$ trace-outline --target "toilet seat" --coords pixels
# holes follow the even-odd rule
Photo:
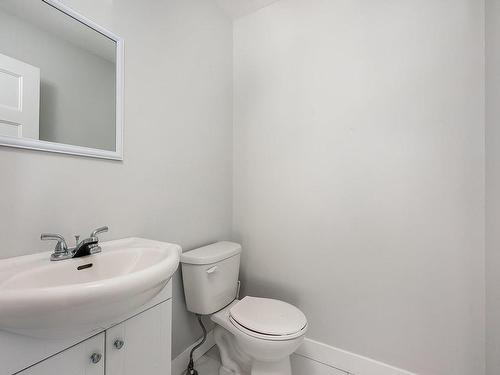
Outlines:
[[[236,328],[250,336],[265,340],[277,341],[290,340],[299,337],[304,334],[307,328],[307,320],[305,316],[299,309],[292,305],[282,301],[271,299],[252,297],[247,296],[237,303],[232,306],[229,310],[229,320]]]

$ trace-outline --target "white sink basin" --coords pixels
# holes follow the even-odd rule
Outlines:
[[[170,279],[178,267],[181,250],[180,246],[161,242],[137,238],[130,238],[101,243],[102,252],[91,256],[54,262],[49,260],[50,253],[45,253],[0,260],[0,329],[29,336],[48,338],[72,337],[99,329],[111,320],[135,309],[146,303],[158,294]]]

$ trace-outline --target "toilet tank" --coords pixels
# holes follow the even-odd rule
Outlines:
[[[204,315],[209,315],[220,310],[228,305],[237,298],[238,281],[241,251],[241,245],[231,242],[219,242],[181,254],[182,274],[185,297],[188,310],[194,313]]]

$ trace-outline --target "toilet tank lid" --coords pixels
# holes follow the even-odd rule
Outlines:
[[[234,256],[240,254],[242,250],[241,245],[233,242],[223,241],[185,252],[181,256],[180,262],[186,264],[203,265],[212,264]]]

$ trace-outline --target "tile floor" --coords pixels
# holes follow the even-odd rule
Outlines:
[[[292,355],[291,359],[293,372],[294,374],[303,375],[353,375],[337,369],[330,366],[319,363],[297,355]],[[195,368],[198,372],[198,375],[219,375],[220,357],[217,347],[214,346],[203,356],[196,362]]]
[[[217,361],[205,355],[199,359],[196,363],[194,368],[198,371],[198,375],[219,375],[219,372],[220,362]]]
[[[198,372],[198,375],[219,375],[220,359],[218,350],[216,346],[215,346],[206,353],[206,354],[196,361],[195,368]]]

